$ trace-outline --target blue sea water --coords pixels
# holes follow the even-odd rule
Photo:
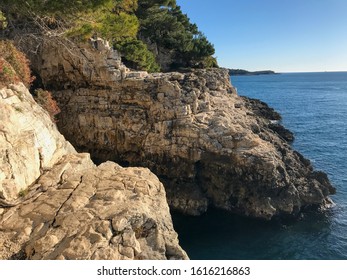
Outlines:
[[[231,76],[232,84],[237,88],[238,94],[263,100],[277,110],[283,117],[282,123],[294,133],[296,139],[292,146],[310,160],[316,169],[326,172],[338,192],[332,197],[337,206],[323,213],[312,212],[306,213],[300,220],[283,222],[276,221],[268,222],[231,215],[222,211],[213,210],[200,217],[185,217],[177,214],[173,214],[174,226],[179,235],[181,245],[192,259],[347,259],[347,84],[347,72],[326,72],[324,73],[290,73],[275,75],[247,76]]]

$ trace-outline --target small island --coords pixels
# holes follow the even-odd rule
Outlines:
[[[253,72],[241,69],[229,69],[229,75],[232,76],[249,75],[269,75],[278,74],[271,70],[253,71]]]

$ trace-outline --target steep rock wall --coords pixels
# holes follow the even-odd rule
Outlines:
[[[25,190],[29,186],[35,183],[38,177],[47,169],[51,168],[60,158],[68,153],[76,153],[73,147],[64,138],[58,131],[47,113],[38,106],[23,84],[19,84],[0,89],[0,117],[1,121],[0,126],[0,199],[5,203],[12,204],[18,197],[18,193]]]

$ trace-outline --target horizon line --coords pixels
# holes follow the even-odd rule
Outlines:
[[[347,72],[347,70],[302,70],[286,71],[288,70],[278,71],[269,69],[253,70],[246,69],[242,68],[235,68],[223,67],[219,67],[222,68],[237,70],[244,70],[250,72],[256,72],[267,71],[271,71],[275,73],[334,73],[343,72]]]

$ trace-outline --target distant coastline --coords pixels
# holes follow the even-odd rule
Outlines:
[[[249,75],[269,75],[278,74],[271,70],[253,71],[254,72],[241,69],[229,69],[229,75],[232,76]]]

